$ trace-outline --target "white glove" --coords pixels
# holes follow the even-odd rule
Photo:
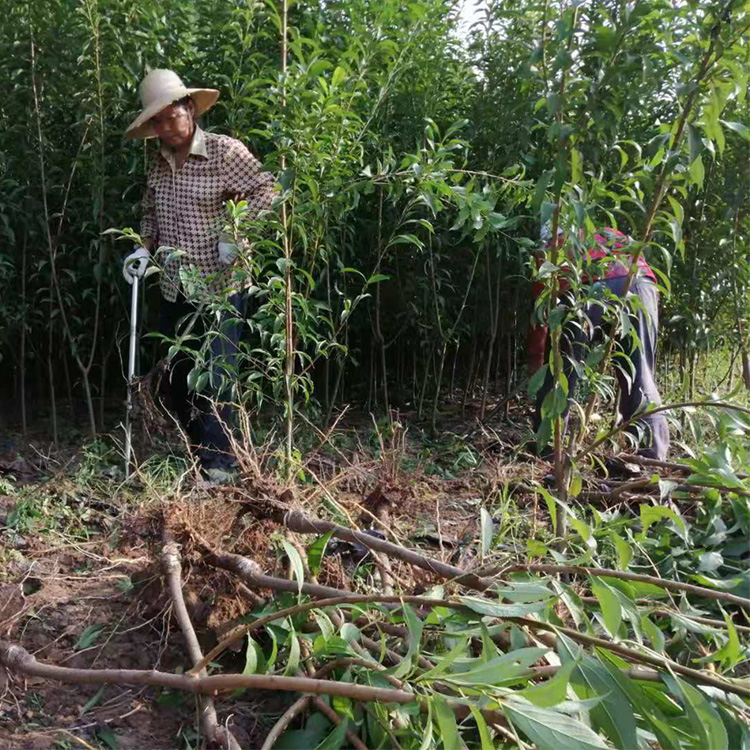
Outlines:
[[[236,260],[239,253],[237,245],[235,243],[223,241],[219,241],[218,246],[218,250],[220,262],[225,266],[231,266]]]
[[[125,258],[123,266],[123,276],[128,283],[132,285],[134,277],[142,278],[144,275],[149,262],[150,255],[148,250],[143,247],[137,247],[134,251]]]

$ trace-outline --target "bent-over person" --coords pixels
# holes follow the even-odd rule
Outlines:
[[[629,377],[618,367],[616,373],[620,391],[619,410],[622,421],[628,421],[647,409],[662,404],[655,378],[656,351],[659,329],[658,303],[659,297],[655,275],[645,259],[640,255],[637,272],[628,291],[629,295],[636,295],[640,301],[629,312],[630,322],[640,343],[636,344],[630,336],[618,334],[617,345],[630,359],[632,367]],[[593,245],[587,252],[583,281],[604,286],[617,298],[624,298],[632,258],[628,247],[633,241],[621,232],[611,228],[605,228],[595,232]],[[574,393],[579,376],[579,369],[592,345],[603,338],[605,325],[603,304],[589,304],[584,311],[591,326],[572,321],[564,326],[562,340],[562,350],[569,397]],[[638,451],[640,456],[662,460],[666,459],[670,443],[668,423],[663,413],[645,415],[627,429],[640,444]],[[543,324],[530,327],[527,345],[528,372],[530,376],[546,363],[547,329]],[[541,406],[555,383],[549,371],[537,395],[534,424],[536,431],[541,423]],[[549,228],[544,226],[540,239],[549,247],[552,243]],[[533,284],[532,293],[536,299],[542,290],[542,284]],[[570,290],[563,289],[561,297],[564,302]],[[556,241],[564,243],[566,237],[561,233]]]

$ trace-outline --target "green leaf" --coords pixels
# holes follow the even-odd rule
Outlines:
[[[79,715],[83,716],[87,712],[98,704],[102,696],[104,691],[104,687],[101,687],[95,694],[92,698],[87,701],[82,707]]]
[[[703,186],[705,172],[702,157],[698,156],[692,163],[689,168],[689,173],[692,181],[700,190]]]
[[[304,583],[304,565],[300,555],[296,548],[284,538],[281,538],[281,542],[288,557],[298,585],[298,591],[300,595]]]
[[[117,736],[111,729],[104,727],[98,727],[95,731],[96,738],[107,746],[111,750],[119,750],[119,741]]]
[[[326,547],[333,534],[333,530],[317,538],[307,550],[308,567],[312,575],[317,575],[321,566]]]
[[[257,673],[258,665],[258,646],[248,633],[247,638],[245,665],[242,674],[245,675],[252,675]]]
[[[703,150],[702,135],[698,127],[692,123],[688,123],[687,127],[688,129],[689,157],[689,165],[692,165],[695,160],[700,156]]]
[[[557,535],[557,500],[542,486],[537,487],[537,492],[542,495],[543,499],[544,499],[552,522],[554,535]]]
[[[340,633],[342,639],[349,643],[353,641],[359,641],[361,636],[360,629],[352,623],[348,622],[343,622]]]
[[[537,184],[533,198],[531,207],[532,213],[536,214],[539,210],[544,199],[546,190],[549,185],[554,173],[554,170],[546,170],[541,176]]]
[[[435,717],[439,728],[439,734],[444,750],[461,750],[462,746],[454,713],[445,699],[438,695],[434,695],[431,700]]]
[[[404,658],[394,671],[393,676],[397,678],[402,678],[409,674],[419,652],[421,637],[424,625],[422,621],[408,604],[404,604],[403,609],[409,635],[409,640],[408,651]]]
[[[426,725],[424,729],[423,738],[419,750],[431,750],[433,747],[433,701],[427,701],[427,712]]]
[[[517,693],[535,705],[541,707],[550,707],[562,702],[566,699],[567,687],[569,683],[571,674],[578,664],[574,661],[571,661],[561,667],[551,679],[542,682],[538,684],[529,686]]]
[[[703,661],[719,661],[725,670],[734,668],[738,664],[745,658],[741,646],[737,630],[732,620],[725,611],[724,616],[727,627],[727,642],[709,658]]]
[[[618,569],[623,570],[627,570],[629,564],[633,556],[633,551],[631,546],[624,538],[614,531],[609,531],[609,537],[614,544],[618,562]]]
[[[497,685],[514,681],[523,674],[545,654],[548,653],[549,649],[533,647],[528,647],[515,650],[485,662],[478,660],[472,660],[468,670],[459,672],[455,671],[449,675],[445,675],[443,680],[462,685]],[[466,666],[459,663],[456,668]]]
[[[593,535],[593,531],[590,525],[581,519],[571,516],[569,519],[571,525],[578,533],[589,549],[595,550],[597,546],[596,538]]]
[[[581,182],[583,176],[582,163],[582,158],[580,152],[573,147],[570,152],[571,158],[571,181],[573,184],[577,184]]]
[[[459,597],[459,600],[473,611],[486,616],[502,618],[513,617],[522,617],[540,612],[546,607],[549,602],[536,602],[525,604],[519,604],[515,603],[507,604],[479,598],[477,597]]]
[[[603,697],[602,702],[591,710],[591,718],[595,728],[600,729],[617,747],[626,750],[638,747],[636,732],[637,727],[635,717],[630,702],[604,666],[591,656],[583,655],[571,677],[571,683],[577,696],[582,699]],[[561,633],[558,637],[558,652],[564,664],[579,659],[580,649]]]
[[[569,496],[574,498],[578,496],[582,490],[583,484],[583,479],[581,474],[579,471],[575,470],[571,478],[568,492]]]
[[[331,82],[334,87],[339,85],[346,80],[347,76],[347,72],[342,66],[337,66],[334,71]]]
[[[435,679],[447,672],[451,665],[458,659],[466,656],[469,638],[464,638],[445,656],[438,661],[433,668],[419,675],[416,679],[418,681],[427,681]]]
[[[649,527],[654,523],[667,518],[673,521],[681,530],[684,536],[687,532],[687,528],[683,519],[671,508],[664,506],[642,504],[640,507],[640,515],[643,528],[641,534],[645,539]]]
[[[509,698],[501,704],[504,712],[513,725],[541,750],[601,750],[607,748],[606,744],[591,728],[574,718],[547,708],[541,708],[514,698]]]
[[[480,511],[481,544],[482,555],[486,555],[490,551],[492,544],[494,528],[491,514],[483,506]]]
[[[86,627],[79,637],[74,646],[74,651],[77,651],[85,649],[93,645],[103,633],[106,627],[106,625],[102,623],[97,623]]]
[[[651,643],[652,648],[659,653],[664,653],[665,645],[665,639],[661,629],[646,615],[641,616],[641,626],[645,634]]]
[[[682,698],[683,707],[697,738],[697,747],[713,750],[728,750],[728,740],[726,730],[720,716],[700,691],[680,678],[664,673],[662,678],[673,694]]]
[[[620,670],[629,666],[624,661],[610,652],[603,650],[597,652],[603,666],[613,681],[639,713],[648,723],[654,732],[663,750],[684,750],[678,734],[656,704],[647,693],[642,684],[630,678]],[[626,706],[631,707],[626,701]]]
[[[284,675],[294,675],[300,664],[301,649],[299,640],[295,632],[293,630],[289,632],[290,645],[289,654],[287,658],[286,666],[284,671]]]
[[[338,750],[343,746],[346,741],[346,734],[349,730],[349,719],[346,716],[324,740],[317,745],[316,750]]]
[[[721,120],[720,122],[727,128],[737,133],[747,140],[750,140],[750,127],[738,122],[734,122]]]
[[[548,547],[543,542],[533,539],[527,539],[526,546],[527,555],[530,557],[542,557],[548,553]]]
[[[622,609],[619,598],[613,589],[595,576],[590,576],[590,582],[592,590],[600,605],[605,625],[611,637],[616,640],[622,620]]]
[[[494,750],[494,745],[492,741],[488,726],[480,710],[474,704],[468,704],[476,723],[478,732],[480,736],[481,750]]]

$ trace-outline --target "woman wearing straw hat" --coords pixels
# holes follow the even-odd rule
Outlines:
[[[147,74],[140,87],[142,110],[126,130],[126,137],[138,139],[159,137],[161,149],[149,168],[141,228],[142,245],[125,258],[123,274],[130,284],[134,276],[143,277],[155,249],[162,247],[179,249],[181,253],[171,253],[163,265],[160,280],[161,297],[160,328],[164,336],[174,337],[178,321],[197,308],[182,288],[180,270],[189,268],[214,294],[227,294],[234,309],[241,315],[244,295],[228,292],[230,273],[222,273],[233,264],[237,256],[237,247],[220,236],[225,201],[231,198],[247,200],[251,215],[272,207],[275,179],[239,140],[203,131],[194,120],[214,105],[220,95],[216,89],[186,88],[178,75],[171,70],[155,69]],[[224,471],[233,464],[224,425],[232,423],[230,407],[222,407],[217,417],[208,399],[193,397],[188,388],[187,375],[193,365],[189,358],[173,362],[170,380],[173,408],[187,432],[204,469]],[[213,337],[211,357],[231,366],[239,339],[239,326],[226,326],[227,335]]]

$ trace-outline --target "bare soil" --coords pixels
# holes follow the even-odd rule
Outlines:
[[[158,565],[162,521],[177,531],[182,546],[185,599],[205,653],[251,608],[230,574],[206,566],[190,537],[194,529],[214,547],[251,557],[269,574],[288,576],[288,564],[273,537],[281,531],[277,524],[248,511],[247,498],[258,495],[257,483],[247,478],[238,487],[207,489],[191,486],[177,497],[148,498],[145,487],[140,498],[115,478],[98,477],[95,491],[70,483],[78,465],[75,458],[52,473],[33,453],[19,461],[18,442],[13,456],[0,456],[0,466],[12,459],[25,487],[27,505],[38,491],[52,517],[32,517],[25,528],[18,523],[19,493],[0,496],[0,638],[22,645],[39,660],[70,667],[187,670],[189,666],[181,634],[173,619]],[[122,750],[174,750],[200,746],[195,699],[163,690],[54,684],[38,679],[19,680],[0,675],[0,749],[118,748]],[[321,454],[316,465],[318,482],[329,485],[328,494],[354,525],[368,525],[373,521],[368,502],[386,502],[391,537],[426,547],[431,555],[462,564],[470,562],[481,503],[508,472],[493,437],[485,436],[489,457],[479,469],[439,475],[439,461],[413,460],[407,472],[397,468],[408,451],[404,446],[374,460],[347,459],[349,465],[342,472],[340,457]],[[227,722],[243,749],[258,747],[277,718],[296,696],[289,694],[246,694],[216,703],[220,720]],[[333,545],[318,576],[320,584],[356,589],[372,584],[376,570],[343,546]],[[435,583],[428,574],[394,562],[394,578],[417,590]],[[322,493],[313,485],[293,501],[308,512],[326,515],[319,507]],[[221,663],[225,670],[243,670],[244,653],[227,654]],[[537,525],[536,508],[529,505],[529,524]],[[524,470],[538,474],[544,467],[531,464]],[[300,544],[309,545],[313,539],[299,537]]]

